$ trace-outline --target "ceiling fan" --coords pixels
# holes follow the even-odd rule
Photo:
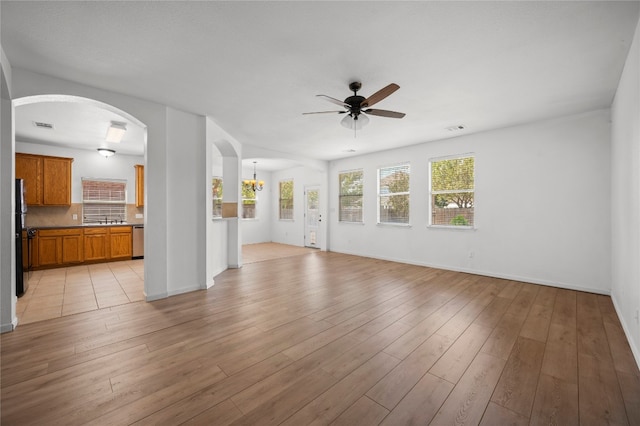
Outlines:
[[[403,118],[406,114],[399,112],[369,108],[373,105],[384,99],[400,88],[397,84],[393,83],[390,84],[366,98],[357,94],[362,86],[360,82],[353,82],[349,84],[349,88],[354,94],[348,97],[344,101],[325,95],[315,95],[328,101],[346,108],[345,110],[331,111],[309,112],[302,114],[316,114],[329,113],[348,114],[341,120],[341,125],[355,131],[360,129],[369,122],[369,118],[364,114],[393,118]]]

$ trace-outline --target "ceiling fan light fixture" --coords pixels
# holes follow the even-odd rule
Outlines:
[[[360,130],[369,123],[369,119],[366,115],[362,114],[355,115],[351,114],[347,114],[341,121],[341,125],[346,128],[352,130]]]
[[[107,131],[106,137],[106,141],[112,143],[120,143],[122,140],[126,131],[126,123],[112,121]]]
[[[107,158],[112,156],[115,155],[115,150],[106,148],[98,148],[97,150],[99,154]]]

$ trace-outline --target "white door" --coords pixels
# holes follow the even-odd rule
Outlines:
[[[305,188],[305,246],[316,248],[320,247],[320,244],[318,240],[319,234],[318,230],[321,220],[319,208],[319,186],[309,186]]]

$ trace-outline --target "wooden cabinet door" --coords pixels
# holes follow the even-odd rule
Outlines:
[[[43,157],[42,176],[42,187],[43,195],[42,197],[44,205],[64,205],[69,206],[71,203],[71,165],[72,159],[52,157]]]
[[[46,236],[40,235],[38,238],[38,266],[43,266],[60,265],[62,262],[62,237],[56,236]]]
[[[42,195],[41,191],[42,185],[42,159],[40,156],[16,153],[15,158],[15,178],[24,179],[24,181],[26,192],[26,201],[27,205],[42,205]]]
[[[76,235],[67,235],[62,238],[62,263],[66,264],[69,263],[81,263],[84,261],[83,250],[82,232]]]
[[[87,261],[104,260],[108,258],[108,232],[107,228],[89,228],[84,230],[84,260]]]
[[[136,175],[136,186],[135,207],[144,207],[144,165],[135,165]]]
[[[110,229],[110,239],[109,243],[110,249],[110,259],[129,258],[132,256],[132,227],[115,227]]]

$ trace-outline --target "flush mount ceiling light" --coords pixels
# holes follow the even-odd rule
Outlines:
[[[115,150],[104,148],[98,148],[97,150],[99,154],[107,158],[112,156],[115,155]]]
[[[106,142],[116,143],[120,143],[126,131],[126,123],[112,121],[110,126],[107,131],[106,138]]]

